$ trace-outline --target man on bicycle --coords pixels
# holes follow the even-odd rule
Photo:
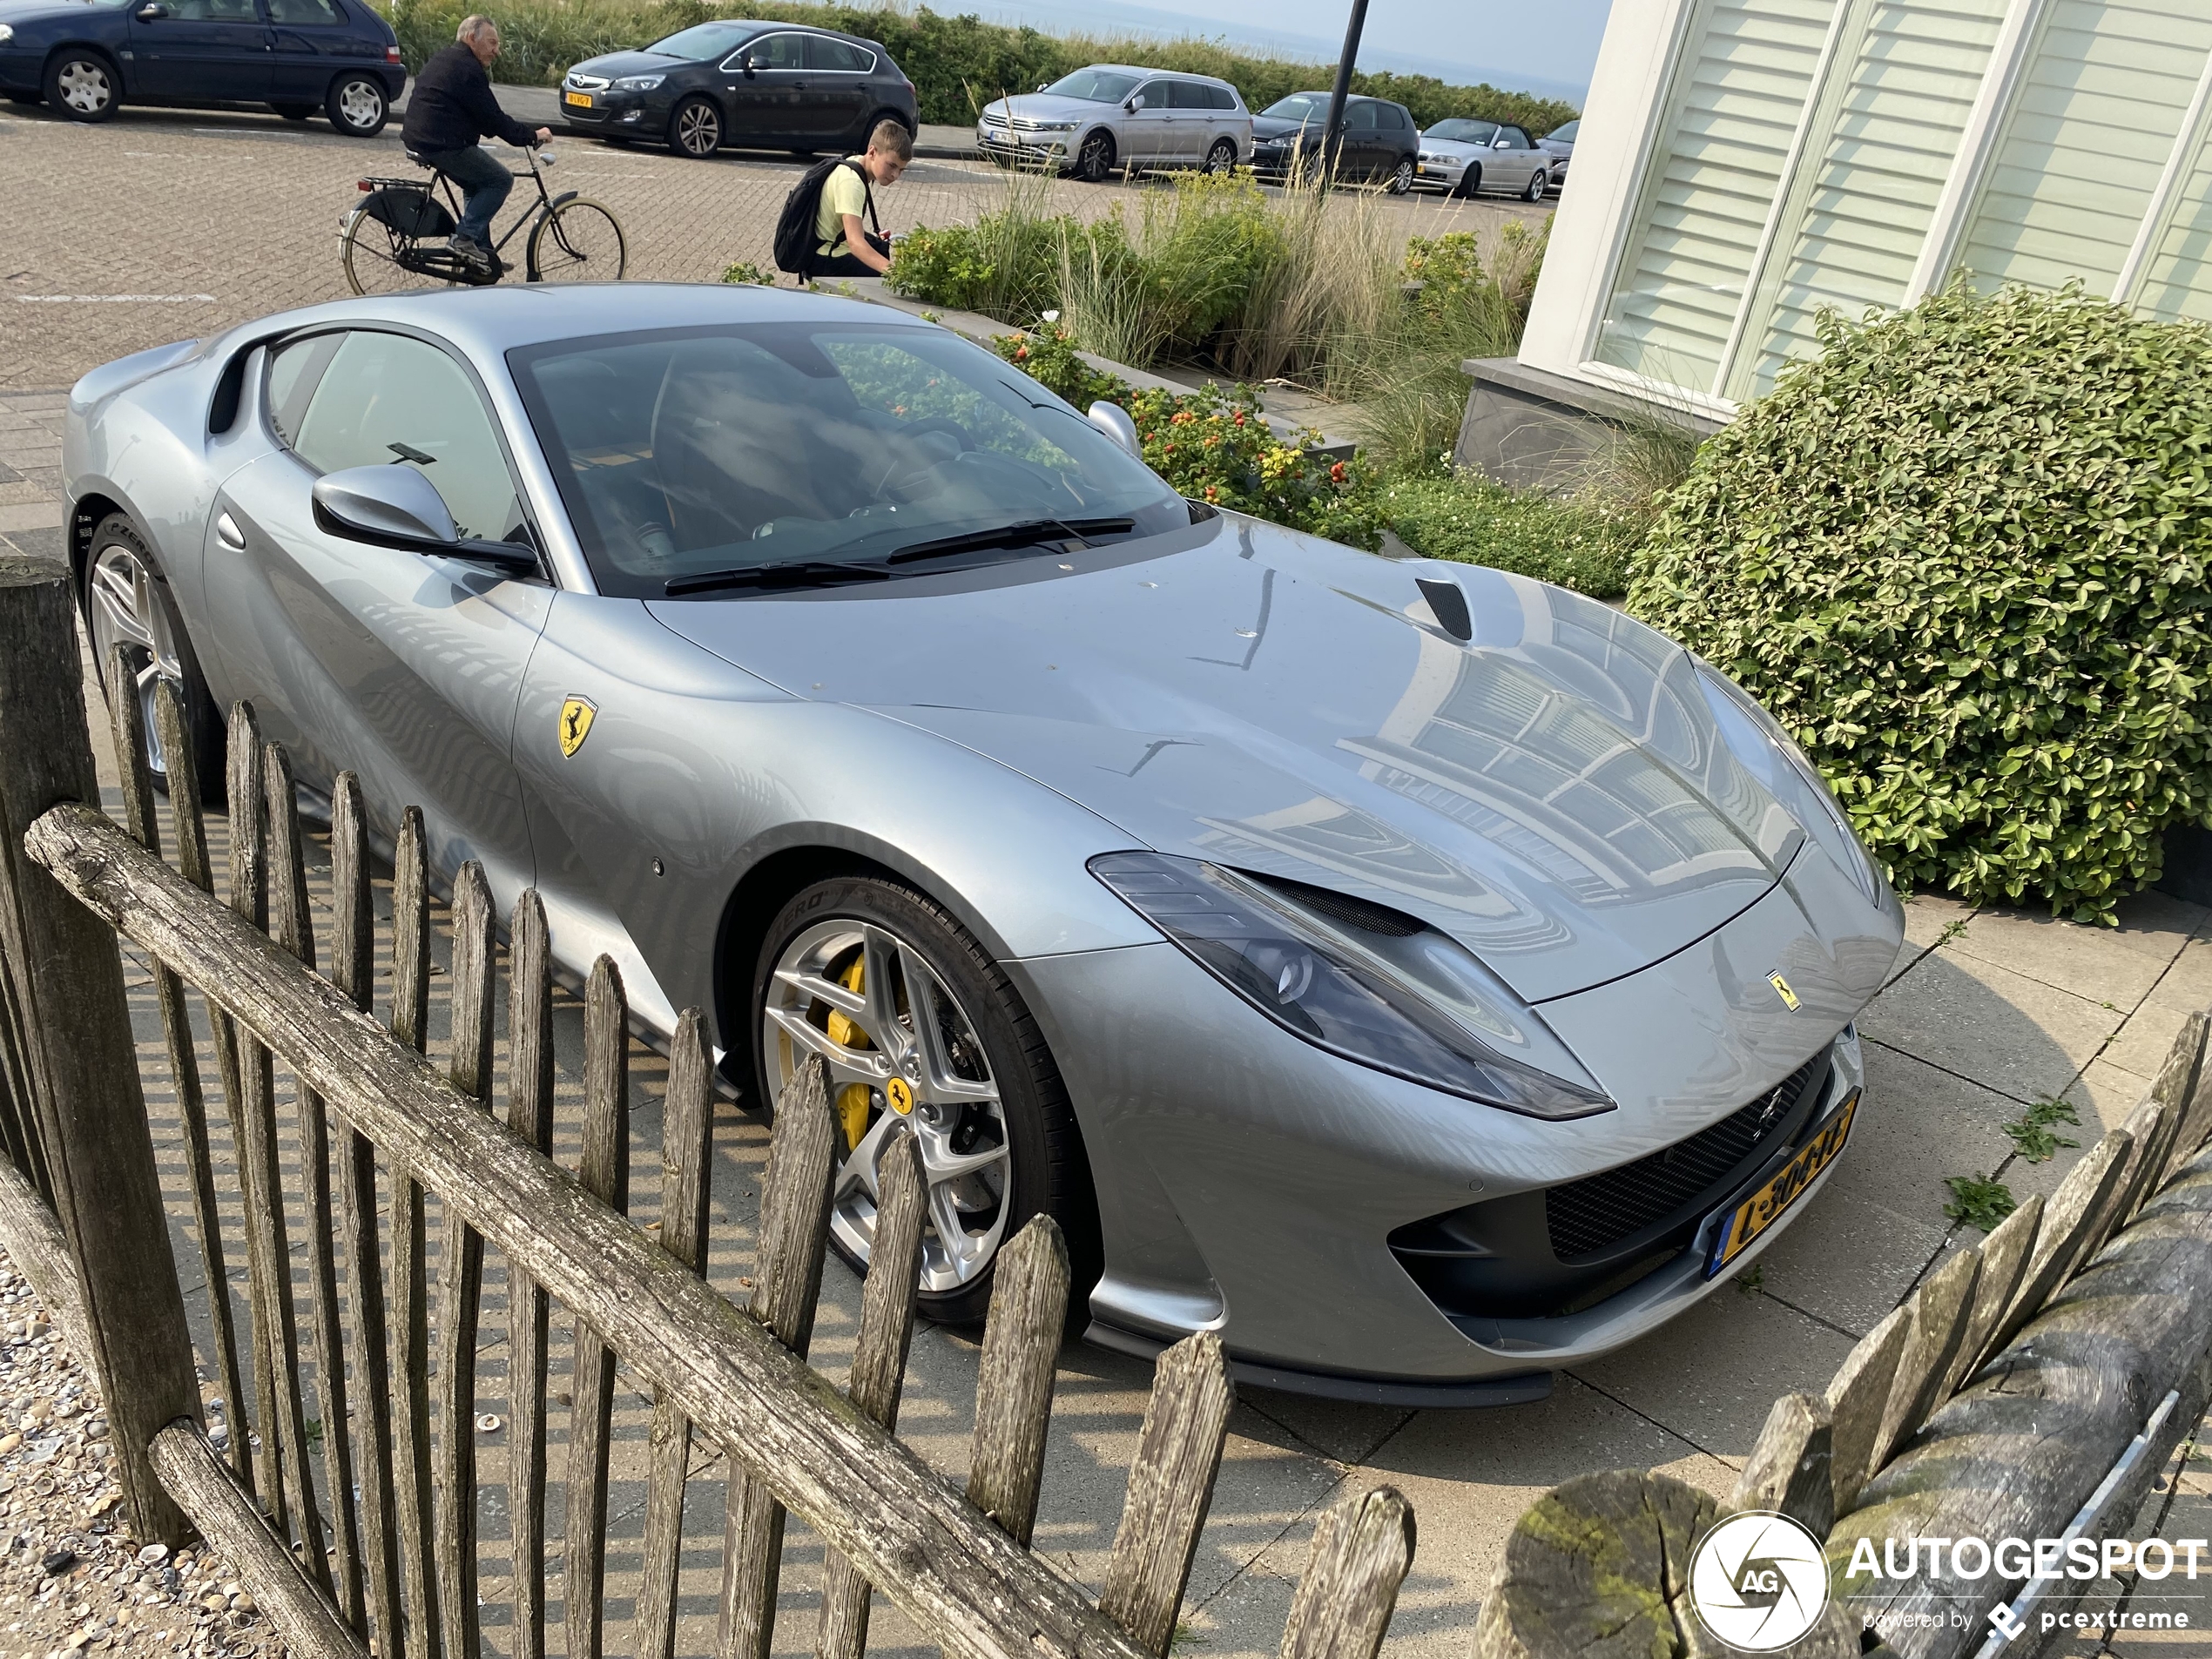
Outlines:
[[[524,149],[551,141],[550,127],[530,129],[504,115],[494,95],[486,69],[501,51],[498,27],[485,17],[472,14],[460,24],[455,42],[434,54],[419,71],[409,98],[402,131],[403,146],[420,161],[448,177],[463,192],[463,212],[448,246],[456,255],[480,269],[496,268],[489,243],[492,219],[512,188],[513,176],[506,166],[479,147],[478,138],[496,137]]]

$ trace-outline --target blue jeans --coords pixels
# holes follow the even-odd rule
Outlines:
[[[421,159],[446,175],[462,192],[464,204],[457,233],[483,248],[489,249],[492,219],[512,190],[514,177],[506,165],[478,145],[462,149],[421,152]]]

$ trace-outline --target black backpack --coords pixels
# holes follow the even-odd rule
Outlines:
[[[773,251],[776,265],[782,272],[804,276],[809,272],[820,239],[816,228],[822,192],[833,168],[849,166],[861,177],[869,222],[880,236],[880,232],[866,172],[846,158],[833,158],[811,165],[787,195],[774,233]]]

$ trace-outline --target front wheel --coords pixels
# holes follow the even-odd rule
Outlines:
[[[1103,182],[1111,172],[1115,159],[1115,145],[1110,135],[1103,130],[1091,132],[1082,140],[1073,170],[1079,179],[1095,184]]]
[[[119,80],[115,69],[106,57],[91,51],[70,48],[57,55],[48,65],[45,79],[45,100],[49,106],[70,119],[89,123],[103,122],[112,116],[119,104]]]
[[[722,118],[718,107],[709,98],[696,97],[683,100],[671,113],[668,132],[669,146],[676,154],[691,158],[711,158],[721,147],[724,137]]]
[[[357,208],[347,217],[341,235],[341,262],[350,290],[358,296],[440,287],[460,276],[459,262],[443,249],[427,250],[411,238],[401,234],[362,208]],[[451,279],[442,267],[451,267]]]
[[[831,1242],[849,1263],[865,1268],[873,1239],[882,1157],[899,1136],[912,1136],[920,1153],[928,1191],[918,1305],[930,1319],[967,1325],[984,1319],[997,1252],[1037,1213],[1052,1213],[1066,1237],[1076,1276],[1072,1305],[1079,1308],[1099,1268],[1096,1207],[1078,1126],[1042,1035],[1008,978],[971,935],[930,900],[886,880],[850,875],[809,887],[784,906],[764,941],[752,981],[757,1084],[772,1107],[809,1056],[826,1061],[840,1150],[832,1187]]]
[[[95,529],[85,572],[84,601],[97,669],[111,706],[119,695],[140,699],[145,760],[154,786],[165,792],[171,788],[170,759],[160,738],[155,709],[155,687],[165,680],[177,693],[193,746],[202,800],[221,799],[224,772],[222,725],[196,658],[146,543],[125,516],[111,513]],[[113,657],[120,650],[124,680],[115,683]]]
[[[329,89],[324,109],[333,127],[347,136],[365,138],[375,137],[384,127],[388,117],[388,101],[382,81],[374,77],[362,74],[341,76]]]
[[[1481,183],[1481,171],[1479,165],[1471,163],[1466,167],[1454,193],[1460,198],[1473,199],[1478,195]]]
[[[1400,159],[1386,183],[1387,192],[1393,195],[1405,195],[1412,190],[1414,175],[1414,161],[1408,156]]]
[[[533,227],[527,246],[527,276],[530,281],[563,282],[619,280],[626,266],[626,240],[617,220],[607,207],[586,199],[574,198],[558,204]]]
[[[1233,140],[1225,138],[1216,140],[1208,153],[1204,164],[1204,171],[1211,174],[1224,174],[1233,170],[1237,161],[1237,147]]]

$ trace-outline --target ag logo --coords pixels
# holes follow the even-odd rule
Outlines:
[[[1785,978],[1778,970],[1767,975],[1768,981],[1788,1009],[1795,1011],[1800,1008],[1800,1001]]]
[[[1825,1608],[1830,1589],[1821,1545],[1802,1525],[1781,1514],[1754,1511],[1731,1516],[1713,1527],[1698,1544],[1690,1566],[1689,1600],[1701,1622],[1714,1637],[1731,1647],[1757,1654],[1787,1649],[1812,1629]]]
[[[596,705],[585,698],[572,694],[565,698],[560,713],[558,732],[560,746],[564,757],[573,757],[583,745],[590,729],[597,712]]]
[[[885,1086],[886,1098],[892,1110],[903,1116],[911,1113],[914,1104],[914,1098],[911,1088],[906,1079],[900,1076],[894,1076],[888,1079]]]

